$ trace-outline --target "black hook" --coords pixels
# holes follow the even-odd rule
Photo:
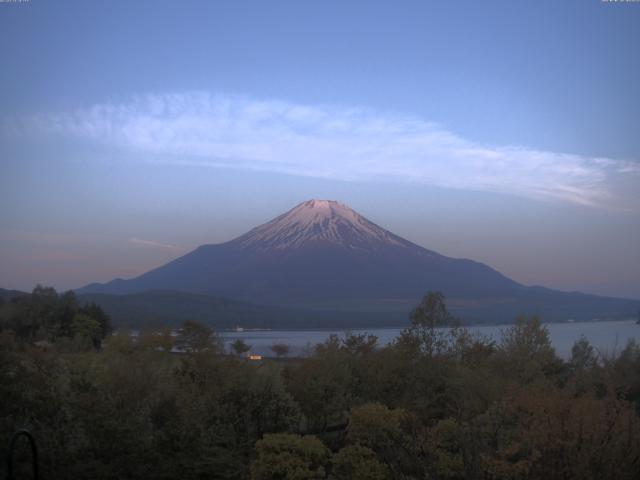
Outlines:
[[[7,480],[15,480],[13,474],[13,453],[17,439],[22,435],[26,436],[30,443],[32,454],[32,461],[33,479],[38,480],[38,469],[37,450],[34,437],[26,430],[23,429],[18,431],[12,436],[9,447],[7,459]]]

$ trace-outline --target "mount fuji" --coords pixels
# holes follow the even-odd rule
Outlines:
[[[556,291],[540,287],[527,287],[512,280],[486,265],[471,260],[450,258],[424,248],[400,237],[371,222],[347,206],[335,201],[310,199],[278,217],[226,243],[200,246],[186,255],[133,279],[117,279],[105,284],[91,284],[77,291],[81,294],[137,294],[148,291],[176,291],[215,296],[263,305],[302,309],[346,317],[350,314],[371,315],[372,320],[384,318],[393,323],[406,321],[408,311],[427,291],[436,290],[444,294],[452,311],[468,321],[510,321],[519,313],[540,313],[545,320],[607,318],[633,316],[640,306],[638,301]]]

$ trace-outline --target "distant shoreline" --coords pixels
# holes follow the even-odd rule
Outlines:
[[[371,330],[382,330],[401,329],[408,328],[410,324],[400,326],[398,325],[389,326],[353,327],[330,327],[322,328],[316,327],[302,328],[243,328],[242,330],[228,329],[229,328],[215,330],[220,333],[240,333],[263,332],[335,332],[356,331],[365,332]],[[548,321],[550,322],[541,321],[542,325],[561,325],[565,324],[570,325],[601,323],[611,323],[615,322],[626,323],[637,323],[636,319],[630,317],[622,319],[603,319],[567,321]],[[471,329],[481,327],[511,326],[514,322],[505,323],[500,322],[462,324],[458,327]],[[450,327],[440,327],[444,329]]]

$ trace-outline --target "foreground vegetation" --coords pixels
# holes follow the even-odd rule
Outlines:
[[[177,338],[168,330],[142,333],[136,340],[125,331],[111,337],[109,318],[95,305],[80,307],[72,294],[57,295],[52,289],[37,288],[32,296],[16,298],[0,307],[0,446],[6,446],[13,431],[28,427],[39,444],[41,478],[146,479],[628,479],[640,478],[640,346],[632,341],[617,355],[600,357],[584,338],[575,344],[570,361],[557,358],[546,331],[536,318],[521,318],[496,342],[473,335],[453,323],[439,294],[429,294],[411,314],[411,325],[392,345],[381,347],[372,335],[332,336],[305,358],[250,362],[240,355],[226,354],[218,337],[208,327],[188,321]],[[17,453],[23,467],[28,460],[26,449]],[[177,345],[184,354],[171,353]]]

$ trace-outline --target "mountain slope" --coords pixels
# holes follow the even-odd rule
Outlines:
[[[552,306],[557,305],[562,314],[572,317],[632,314],[630,307],[638,302],[611,299],[599,301],[600,297],[571,294],[523,286],[485,265],[471,260],[450,258],[416,245],[376,225],[346,206],[334,201],[310,200],[233,240],[222,244],[203,246],[165,265],[130,280],[118,279],[103,285],[93,284],[81,289],[80,293],[128,294],[153,290],[171,290],[226,297],[261,304],[336,311],[372,311],[404,315],[427,290],[439,290],[445,294],[454,310],[476,320],[501,317],[520,311],[553,313]]]
[[[163,326],[177,326],[186,320],[196,320],[219,329],[227,329],[239,326],[246,328],[275,329],[293,328],[297,329],[312,328],[357,328],[394,326],[403,320],[407,323],[405,316],[399,319],[382,314],[372,315],[368,312],[318,311],[261,305],[199,294],[171,291],[148,291],[140,293],[118,295],[98,293],[78,294],[78,301],[82,304],[93,302],[101,306],[111,318],[114,326],[119,327],[126,326],[132,328],[149,328]]]
[[[12,299],[17,297],[29,295],[29,293],[16,290],[12,290],[0,288],[0,298],[4,301],[9,301]]]

